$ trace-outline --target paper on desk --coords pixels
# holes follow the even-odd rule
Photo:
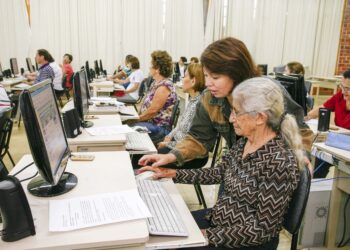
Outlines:
[[[91,99],[89,100],[93,101],[108,102],[113,100],[113,98],[105,96],[101,97],[103,96],[99,96],[97,97],[91,97]]]
[[[50,200],[49,205],[49,232],[64,231],[69,231],[89,227],[119,222],[141,219],[151,217],[149,210],[140,197],[136,189],[134,190],[130,190],[112,193],[103,194],[59,200]]]
[[[98,136],[124,134],[132,132],[134,132],[134,130],[127,125],[116,125],[114,126],[110,126],[96,127],[86,128],[86,131],[90,134],[94,136]]]
[[[307,120],[305,123],[309,125],[316,125],[317,127],[318,123],[318,119],[309,119],[311,120]]]
[[[15,88],[21,88],[25,89],[31,87],[31,86],[25,83],[22,83],[15,85]]]

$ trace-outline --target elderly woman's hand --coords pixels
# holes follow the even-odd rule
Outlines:
[[[158,144],[158,149],[160,149],[166,147],[168,144],[168,142],[164,141],[159,143]]]
[[[142,166],[150,165],[150,163],[152,167],[159,167],[167,164],[172,163],[176,161],[176,157],[174,154],[168,153],[170,154],[159,154],[149,155],[145,155],[139,160],[138,164]]]
[[[176,170],[172,169],[163,168],[159,167],[154,167],[146,166],[141,168],[136,172],[139,174],[145,171],[152,171],[154,172],[153,179],[168,178],[172,178],[176,177]]]

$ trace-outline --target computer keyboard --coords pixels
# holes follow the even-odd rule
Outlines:
[[[146,151],[154,148],[153,142],[151,140],[148,134],[146,133],[141,133],[136,132],[132,133],[128,133],[126,136],[127,138],[126,145],[126,150],[138,151]]]
[[[141,197],[148,207],[153,217],[147,219],[147,222],[150,234],[154,235],[175,236],[188,236],[188,234],[176,208],[174,204],[169,195],[162,186],[161,182],[157,181],[149,180],[137,180],[137,184],[139,192]]]

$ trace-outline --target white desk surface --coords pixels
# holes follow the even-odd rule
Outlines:
[[[110,145],[124,145],[126,142],[126,138],[125,134],[112,135],[104,136],[93,136],[88,133],[85,129],[82,129],[82,133],[76,137],[74,138],[67,138],[69,146],[70,145],[79,145],[84,144],[84,145],[88,144],[99,145],[97,144]],[[94,127],[101,127],[106,126],[121,125],[121,120],[119,115],[96,115],[97,119],[93,119],[89,120],[94,123]]]
[[[343,160],[345,162],[350,162],[350,151],[348,151],[325,145],[325,143],[323,142],[319,142],[317,143],[312,144],[319,149],[329,153],[335,156],[339,159]]]
[[[51,198],[41,198],[33,196],[27,192],[27,186],[28,180],[22,183],[25,192],[30,205],[34,221],[36,231],[36,235],[27,237],[15,242],[4,242],[0,240],[0,249],[10,250],[15,249],[75,249],[80,248],[97,249],[106,248],[110,249],[113,246],[123,247],[132,246],[143,248],[145,243],[149,237],[146,220],[139,220],[120,223],[116,223],[100,226],[65,232],[48,232],[48,209],[49,199],[63,199],[109,192],[115,192],[124,190],[137,189],[136,184],[128,153],[126,152],[99,152],[94,153],[95,157],[94,161],[88,162],[69,161],[67,167],[67,171],[74,173],[78,178],[78,184],[74,189],[65,194]],[[31,155],[25,155],[11,172],[16,172],[32,161]],[[21,179],[31,176],[36,170],[34,165],[20,173],[17,177]]]

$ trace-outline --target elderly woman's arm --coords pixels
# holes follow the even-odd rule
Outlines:
[[[139,121],[146,121],[152,118],[160,111],[167,101],[168,97],[170,94],[170,90],[166,87],[164,86],[160,86],[155,92],[152,102],[150,106],[146,111],[139,115]]]
[[[283,220],[282,219],[288,206],[291,196],[297,185],[299,178],[299,173],[296,169],[295,164],[286,163],[287,166],[279,166],[265,169],[266,179],[259,184],[258,205],[253,209],[256,209],[256,213],[254,217],[248,218],[242,218],[242,223],[231,221],[232,226],[223,226],[211,227],[206,230],[210,245],[230,247],[230,248],[237,247],[259,245],[266,243],[271,240],[271,238],[277,235],[281,228]],[[230,207],[222,208],[224,214]],[[237,215],[240,211],[239,208],[235,207],[236,211]]]

